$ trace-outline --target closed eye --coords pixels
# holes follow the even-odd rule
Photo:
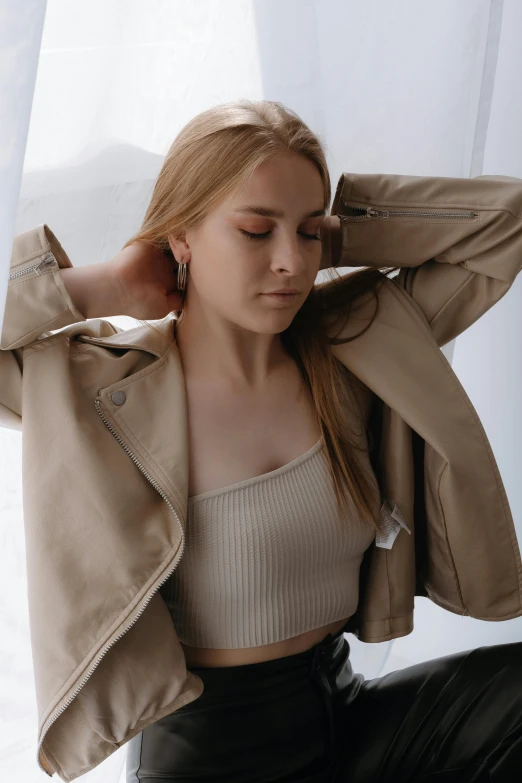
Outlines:
[[[238,229],[250,239],[262,239],[266,238],[270,235],[270,231],[265,232],[260,234],[252,233],[242,229]],[[312,235],[301,232],[299,232],[304,238],[311,240],[319,240],[321,239],[320,235]]]

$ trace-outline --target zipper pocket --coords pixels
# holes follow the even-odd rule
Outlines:
[[[8,280],[16,279],[32,272],[36,272],[37,276],[48,270],[52,266],[59,268],[58,262],[57,261],[52,253],[48,253],[36,264],[34,264],[23,269],[17,270],[9,274]]]
[[[179,563],[183,555],[185,546],[185,538],[181,522],[172,504],[155,480],[145,469],[137,458],[114,430],[101,411],[99,400],[95,400],[95,407],[102,420],[112,434],[124,449],[147,479],[166,502],[176,518],[182,534],[182,543],[181,550],[174,564],[158,585],[149,593],[139,613],[125,629],[102,650],[81,682],[66,702],[55,715],[51,716],[43,726],[41,734],[41,740],[38,745],[37,754],[37,762],[39,767],[48,774],[40,762],[40,751],[44,738],[50,727],[71,703],[86,683],[108,650],[132,627],[142,614],[155,593],[170,577]]]
[[[337,214],[341,222],[346,221],[350,218],[387,218],[393,215],[434,218],[459,218],[470,219],[477,218],[480,213],[473,211],[465,211],[461,212],[453,211],[437,212],[433,211],[413,210],[378,209],[372,206],[356,206],[343,202],[344,214]]]

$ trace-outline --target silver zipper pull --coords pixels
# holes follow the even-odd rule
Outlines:
[[[341,222],[347,220],[351,217],[362,218],[369,218],[374,217],[389,218],[389,211],[377,209],[371,206],[365,206],[357,207],[351,206],[344,201],[344,210],[345,214],[339,214],[338,216]]]
[[[46,271],[47,267],[57,263],[56,259],[55,259],[54,255],[50,254],[46,254],[39,264],[35,268],[36,273],[39,275]]]
[[[59,265],[52,253],[47,253],[39,263],[21,269],[17,269],[9,274],[8,280],[17,279],[34,272],[38,275],[42,274],[50,266],[55,264],[58,269]]]
[[[385,210],[379,210],[375,208],[369,206],[366,210],[366,216],[369,217],[373,217],[373,216],[377,217],[388,218],[389,214],[389,212]]]

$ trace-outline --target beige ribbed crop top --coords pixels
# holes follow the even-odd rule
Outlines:
[[[161,590],[180,640],[188,645],[207,648],[241,648],[265,645],[289,638],[352,615],[357,608],[359,571],[363,554],[375,538],[375,530],[355,517],[338,520],[333,487],[322,437],[311,449],[291,462],[271,472],[189,498],[186,543],[182,559]]]

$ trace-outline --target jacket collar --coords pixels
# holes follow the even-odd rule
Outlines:
[[[175,339],[174,331],[176,319],[171,312],[165,318],[151,321],[141,321],[138,326],[118,332],[102,334],[108,327],[113,328],[109,322],[101,319],[92,319],[91,324],[92,330],[100,332],[100,335],[86,334],[81,334],[81,342],[87,342],[112,348],[125,348],[141,350],[149,353],[159,359]]]

